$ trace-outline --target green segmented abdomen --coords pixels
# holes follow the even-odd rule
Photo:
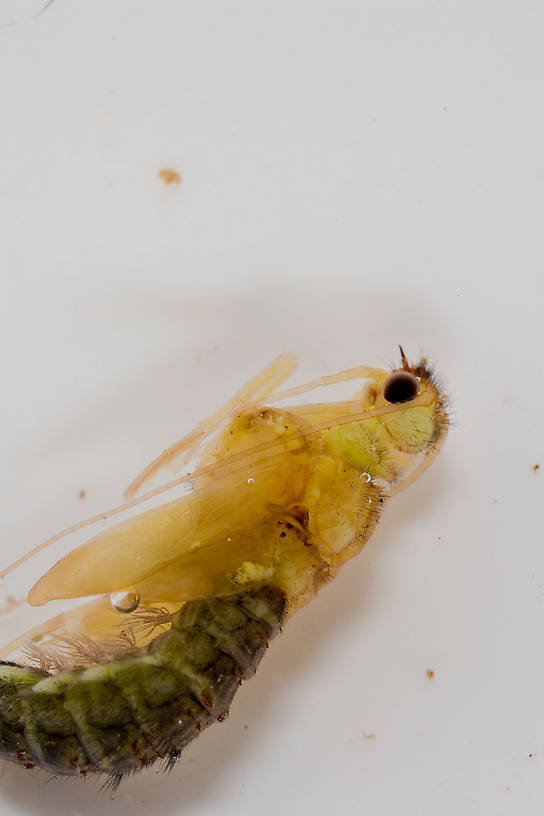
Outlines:
[[[241,680],[254,674],[271,638],[279,632],[285,614],[286,600],[280,589],[264,586],[261,590],[216,599],[188,602],[173,617],[170,630],[160,635],[135,656],[121,658],[91,668],[67,670],[53,675],[31,667],[0,662],[0,757],[31,767],[36,765],[55,774],[107,773],[115,783],[126,773],[137,770],[161,758],[171,765],[179,757],[181,749],[213,721],[224,719]]]

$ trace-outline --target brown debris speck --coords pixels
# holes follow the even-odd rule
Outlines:
[[[201,700],[205,707],[209,709],[213,708],[213,700],[209,693],[205,690],[201,692]]]
[[[368,740],[373,740],[376,738],[376,734],[372,732],[369,733],[363,732],[363,737]]]
[[[430,679],[434,678],[434,674],[435,674],[433,669],[428,668],[426,671],[426,676]]]
[[[537,463],[532,466],[532,468],[533,472],[537,472],[540,468],[540,464],[538,463]]]
[[[181,184],[182,178],[179,172],[173,168],[163,168],[158,171],[158,177],[162,179],[166,185],[177,184]]]
[[[80,489],[79,492],[79,497],[80,499],[84,499],[86,496],[86,492],[84,489]]]

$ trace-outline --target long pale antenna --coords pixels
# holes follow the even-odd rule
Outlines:
[[[283,444],[290,437],[307,436],[331,428],[354,422],[360,422],[379,416],[393,413],[399,410],[399,406],[391,405],[386,407],[359,412],[330,420],[295,433],[286,435],[280,439],[267,441],[248,449],[224,458],[214,463],[199,468],[146,493],[139,497],[71,526],[49,538],[29,551],[0,572],[0,578],[3,578],[33,557],[61,539],[86,527],[126,511],[180,485],[187,483],[201,476],[208,475],[239,463],[244,460]],[[430,404],[431,398],[426,395],[421,395],[410,402],[411,407]]]

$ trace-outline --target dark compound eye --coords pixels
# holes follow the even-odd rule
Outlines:
[[[413,399],[417,395],[419,388],[419,382],[417,378],[408,372],[403,371],[399,371],[390,375],[385,384],[383,394],[386,401],[394,404],[407,402]]]

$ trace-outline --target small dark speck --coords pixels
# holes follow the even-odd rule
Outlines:
[[[248,725],[246,723],[243,727],[245,731],[246,730],[248,729]]]
[[[493,503],[497,504],[498,503],[498,499],[494,498],[493,501]]]
[[[535,753],[529,753],[529,758],[533,758],[535,757]]]
[[[537,463],[532,466],[532,468],[533,472],[537,472],[540,468],[540,464],[538,463]]]
[[[84,489],[80,489],[79,492],[79,497],[80,499],[84,499],[86,496],[86,492]]]
[[[427,670],[426,668],[426,676],[430,679],[434,678],[435,673],[433,669],[428,668]]]

